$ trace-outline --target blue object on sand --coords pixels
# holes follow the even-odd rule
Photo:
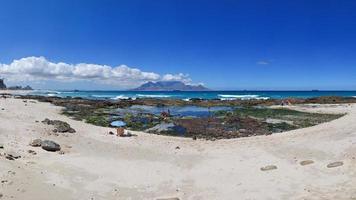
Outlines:
[[[126,123],[122,121],[114,121],[110,123],[111,126],[116,127],[121,127],[126,126]]]

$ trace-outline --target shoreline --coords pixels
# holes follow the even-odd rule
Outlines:
[[[0,157],[0,173],[3,198],[24,199],[45,199],[49,196],[53,199],[147,199],[172,198],[187,199],[236,199],[237,195],[240,199],[321,199],[350,199],[356,196],[354,188],[356,176],[353,172],[356,164],[354,156],[355,148],[353,142],[356,138],[356,104],[334,105],[298,106],[294,109],[302,109],[310,111],[344,113],[348,114],[336,120],[315,126],[274,135],[211,141],[148,134],[132,131],[137,137],[121,138],[107,134],[112,129],[95,126],[71,119],[60,114],[61,107],[42,102],[26,103],[21,99],[0,99],[0,107],[6,109],[1,112],[0,142],[5,146],[0,151],[2,156],[9,151],[15,151],[22,157],[13,161]],[[55,136],[48,125],[35,121],[41,121],[45,118],[67,121],[77,132]],[[64,155],[53,152],[47,152],[42,149],[29,146],[29,142],[37,138],[53,140],[63,147]],[[326,166],[334,162],[343,162],[342,166],[331,168]],[[277,166],[276,170],[262,171],[262,168],[270,165]],[[299,162],[312,159],[313,164],[302,166]],[[29,154],[28,150],[36,151],[36,155]]]

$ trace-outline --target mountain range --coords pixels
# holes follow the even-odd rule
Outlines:
[[[130,90],[133,91],[208,91],[211,90],[207,88],[202,85],[189,85],[184,83],[180,81],[161,81],[157,82],[148,82],[136,88]]]

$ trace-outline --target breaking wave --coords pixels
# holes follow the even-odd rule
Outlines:
[[[262,97],[258,95],[226,95],[221,94],[217,95],[219,96],[221,100],[236,100],[234,99],[249,100],[253,99],[262,100],[266,100],[270,98],[268,97]]]
[[[126,99],[129,99],[130,97],[123,95],[119,95],[115,97],[113,97],[110,99],[117,100],[124,99],[122,100]],[[133,99],[137,99],[135,98],[130,98]]]
[[[145,94],[137,94],[138,97],[151,98],[168,98],[173,96],[171,95],[159,95],[149,94],[151,95]]]

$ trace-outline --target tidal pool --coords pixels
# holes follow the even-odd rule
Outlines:
[[[158,107],[154,106],[138,105],[133,105],[133,106],[126,108],[120,108],[116,110],[119,114],[123,114],[127,113],[134,114],[147,113],[155,115],[159,115],[163,112],[169,112],[172,116],[181,117],[206,117],[210,116],[214,114],[214,112],[221,111],[230,111],[234,109],[232,107],[224,106],[218,106],[207,108],[209,107],[191,106],[170,106]]]

